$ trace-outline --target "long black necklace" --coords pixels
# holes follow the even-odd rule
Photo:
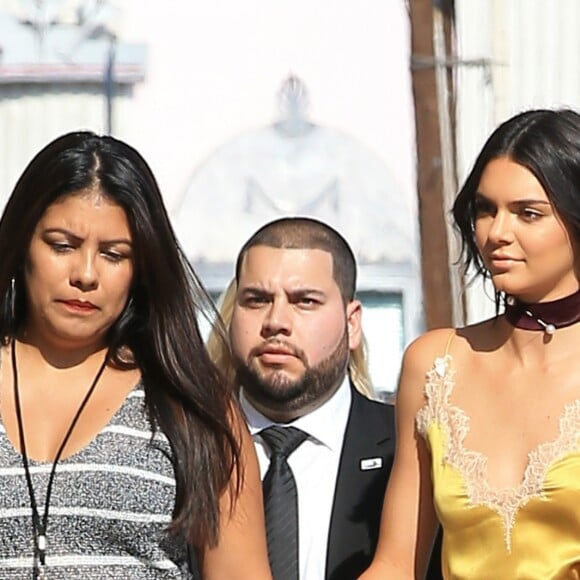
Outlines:
[[[35,549],[35,556],[34,577],[40,580],[45,578],[46,553],[47,543],[46,538],[49,513],[50,500],[55,473],[58,462],[79,418],[86,406],[106,366],[108,357],[106,356],[95,376],[90,387],[80,405],[59,447],[52,465],[47,486],[44,509],[42,519],[40,516],[32,482],[28,457],[27,453],[18,384],[18,374],[16,360],[16,339],[12,344],[11,353],[13,380],[13,384],[21,454],[32,511],[32,518]]]

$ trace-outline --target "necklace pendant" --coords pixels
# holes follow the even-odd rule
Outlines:
[[[42,534],[38,536],[37,541],[37,545],[38,549],[41,554],[45,554],[44,553],[46,549],[46,535]]]
[[[46,572],[45,559],[46,543],[47,545],[45,534],[42,533],[37,536],[37,553],[36,576],[35,575],[36,580],[46,580],[47,576]]]

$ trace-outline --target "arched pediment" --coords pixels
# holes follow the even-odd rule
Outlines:
[[[172,219],[179,238],[191,261],[220,262],[231,261],[247,237],[266,222],[284,215],[306,215],[322,219],[337,228],[348,239],[361,262],[417,263],[416,213],[409,197],[395,181],[382,161],[354,138],[323,127],[311,126],[301,135],[288,137],[274,125],[242,134],[222,146],[195,171],[184,195],[173,212]]]

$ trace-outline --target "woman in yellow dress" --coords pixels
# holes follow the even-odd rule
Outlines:
[[[398,448],[383,510],[381,536],[374,561],[361,579],[423,578],[438,520],[443,528],[443,577],[459,579],[580,579],[580,379],[578,373],[580,346],[580,115],[570,110],[533,110],[516,115],[498,127],[485,144],[454,205],[453,216],[462,234],[464,265],[493,282],[499,314],[489,320],[459,329],[439,329],[425,334],[408,347],[404,357],[397,403]]]

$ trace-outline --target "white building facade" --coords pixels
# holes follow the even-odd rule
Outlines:
[[[0,199],[4,202],[25,164],[40,147],[63,132],[75,129],[108,130],[104,80],[111,49],[115,48],[115,95],[112,133],[136,147],[152,165],[185,250],[211,291],[216,295],[233,275],[233,262],[241,243],[265,221],[287,214],[310,214],[328,221],[350,241],[360,262],[359,289],[367,307],[364,323],[369,344],[371,373],[379,390],[394,390],[403,347],[423,329],[416,220],[414,122],[409,67],[409,20],[405,0],[366,0],[362,5],[345,0],[280,0],[270,3],[260,0],[203,2],[114,0],[0,0],[0,149],[4,162],[0,174]],[[282,83],[291,76],[301,80],[309,93],[308,130],[299,137],[283,136],[284,115],[278,110],[276,96]],[[32,68],[37,77],[13,79]]]
[[[4,203],[24,165],[45,143],[68,130],[89,129],[101,133],[108,130],[107,63],[114,57],[114,99],[112,133],[136,147],[153,167],[182,243],[210,290],[217,295],[233,274],[233,261],[242,242],[261,224],[282,215],[305,214],[323,218],[344,234],[355,250],[360,265],[359,291],[366,306],[365,331],[369,337],[371,373],[379,390],[394,390],[402,350],[423,328],[416,199],[415,138],[410,69],[410,33],[408,3],[403,0],[316,0],[260,0],[199,2],[132,0],[0,0],[0,204]],[[516,111],[532,106],[580,106],[580,70],[575,63],[580,47],[580,2],[571,0],[456,0],[457,63],[456,69],[458,174],[463,179],[484,141],[496,125]],[[302,132],[288,133],[290,110],[278,107],[277,94],[285,80],[298,78],[306,89],[308,107],[302,102]],[[493,305],[476,286],[467,292],[468,322],[493,314]]]

